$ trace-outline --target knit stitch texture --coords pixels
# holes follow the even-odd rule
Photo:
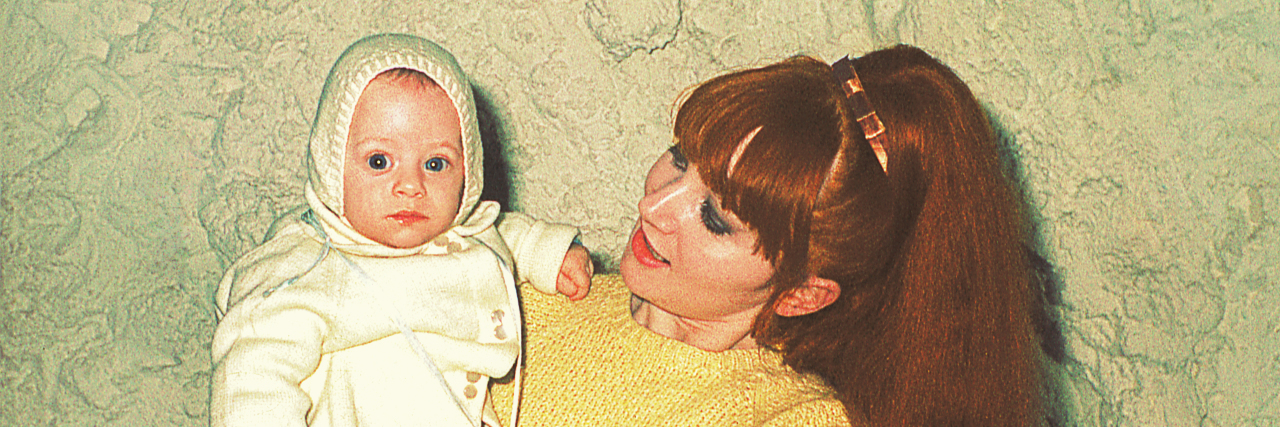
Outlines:
[[[709,352],[654,333],[633,321],[628,310],[631,295],[618,275],[595,276],[589,297],[574,303],[561,296],[522,292],[526,319],[528,349],[519,419],[520,426],[850,426],[842,405],[819,377],[799,373],[783,365],[780,353],[764,349]],[[494,385],[493,394],[500,417],[510,416],[501,409],[509,406],[513,386],[509,381]],[[864,425],[859,417],[854,424]]]

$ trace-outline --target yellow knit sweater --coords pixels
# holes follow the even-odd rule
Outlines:
[[[573,303],[562,296],[523,292],[528,348],[519,421],[521,426],[791,426],[850,426],[841,404],[820,378],[795,372],[781,364],[781,354],[763,349],[708,352],[656,334],[637,324],[629,315],[629,292],[618,275],[595,276],[589,298]],[[505,426],[511,426],[509,411],[513,384],[509,380],[493,386],[495,406]]]

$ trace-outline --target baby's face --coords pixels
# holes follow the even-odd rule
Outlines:
[[[461,131],[457,111],[443,89],[437,86],[426,88],[408,79],[392,80],[378,78],[369,83],[359,98],[354,110],[347,143],[344,178],[345,219],[361,234],[386,246],[404,248],[419,246],[448,230],[458,211],[465,178],[465,168],[461,143]]]

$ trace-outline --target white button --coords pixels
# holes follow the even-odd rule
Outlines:
[[[467,399],[471,399],[477,397],[478,391],[475,385],[468,384],[464,389],[464,395]]]
[[[468,382],[474,383],[478,382],[481,378],[481,374],[474,372],[468,372],[466,378]]]

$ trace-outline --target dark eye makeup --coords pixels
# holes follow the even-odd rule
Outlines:
[[[731,234],[734,230],[729,223],[718,211],[710,197],[702,201],[699,208],[701,219],[705,228],[714,235],[721,236]],[[671,160],[673,167],[683,172],[687,171],[689,164],[688,160],[678,146],[674,145],[667,150],[672,156]]]
[[[733,231],[731,226],[721,215],[714,206],[711,198],[703,199],[700,208],[701,218],[704,225],[708,231],[715,235],[721,236],[729,234]]]
[[[688,167],[688,161],[683,152],[676,145],[672,145],[668,150],[672,155],[672,163],[674,167],[681,171],[686,171]]]

